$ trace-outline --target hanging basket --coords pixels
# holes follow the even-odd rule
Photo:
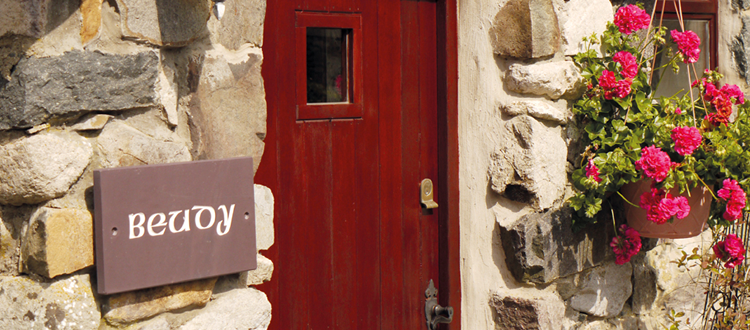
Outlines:
[[[710,211],[712,199],[709,191],[701,186],[691,189],[690,196],[682,195],[686,197],[690,206],[690,212],[686,218],[682,219],[675,218],[672,223],[657,224],[647,219],[647,211],[639,207],[624,203],[624,208],[628,226],[637,230],[642,237],[659,238],[685,238],[697,236],[707,229],[707,221]],[[620,191],[624,197],[634,204],[638,204],[643,193],[649,191],[651,184],[651,180],[640,180],[640,181],[623,186]],[[668,192],[674,196],[679,195],[679,188],[674,188]]]

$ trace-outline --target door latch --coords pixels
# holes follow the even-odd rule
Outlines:
[[[452,320],[454,311],[452,307],[444,307],[439,305],[437,301],[437,290],[435,287],[432,279],[430,279],[428,287],[425,292],[426,301],[425,302],[425,316],[428,330],[436,330],[439,323],[450,323]]]
[[[421,181],[420,186],[420,202],[425,209],[433,209],[438,207],[438,204],[434,201],[433,196],[434,194],[433,183],[430,178],[426,178]]]

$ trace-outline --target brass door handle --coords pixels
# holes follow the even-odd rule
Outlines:
[[[434,188],[431,179],[426,178],[421,181],[420,186],[420,202],[423,208],[428,209],[433,209],[438,207],[438,204],[434,201],[433,197],[434,193]]]

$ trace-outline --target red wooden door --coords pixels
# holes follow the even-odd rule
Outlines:
[[[447,219],[442,208],[427,210],[420,206],[420,180],[431,178],[438,197],[447,177],[438,172],[440,152],[438,130],[439,88],[438,5],[433,1],[339,0],[268,0],[265,26],[263,71],[268,103],[268,130],[265,153],[255,182],[271,187],[275,197],[275,244],[267,253],[275,267],[272,281],[262,286],[273,306],[272,329],[426,329],[424,312],[425,292],[430,278],[441,291],[441,274],[447,278],[446,252],[440,255],[441,229]]]

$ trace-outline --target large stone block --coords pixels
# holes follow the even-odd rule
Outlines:
[[[89,163],[93,152],[91,145],[82,137],[73,133],[49,133],[35,135],[26,138],[22,138],[0,147],[0,178],[0,204],[7,204],[16,205],[37,203],[62,196],[68,189],[80,176]]]
[[[258,250],[266,250],[274,244],[274,237],[275,235],[273,219],[274,215],[274,196],[269,188],[255,183],[254,188],[255,212],[256,234],[256,246]],[[257,162],[260,160],[254,160]]]
[[[2,313],[0,324],[0,329],[18,329],[41,330],[57,329],[84,330],[98,329],[101,316],[92,290],[89,275],[83,274],[68,277],[51,283],[40,283],[25,277],[0,277],[0,309]]]
[[[22,255],[24,272],[32,272],[50,278],[69,273],[94,265],[93,240],[93,220],[90,212],[86,210],[41,208],[32,217],[22,247]]]
[[[201,307],[208,303],[217,278],[211,278],[189,282],[111,295],[103,307],[104,313],[104,319],[113,324],[126,324],[141,320],[166,312],[192,307]],[[233,310],[242,305],[234,305]]]
[[[193,82],[191,89],[193,93],[190,99],[189,109],[191,116],[191,129],[194,157],[198,159],[215,159],[244,156],[252,156],[255,160],[254,165],[256,171],[264,149],[263,139],[266,133],[266,106],[263,82],[260,71],[262,59],[261,49],[245,47],[235,52],[222,49],[215,49],[203,55],[192,58],[189,65],[189,82]]]
[[[225,13],[219,21],[212,14],[208,24],[209,29],[211,32],[211,38],[214,43],[219,43],[228,49],[235,50],[239,49],[244,44],[249,43],[261,48],[263,41],[263,26],[266,8],[266,0],[227,0],[223,2],[225,6]]]
[[[523,292],[514,292],[510,295],[506,295],[497,293],[492,293],[490,299],[490,305],[495,311],[497,317],[495,321],[495,330],[545,329],[561,329],[561,321],[564,317],[565,313],[565,308],[563,303],[558,297],[553,294],[542,291],[520,290]]]
[[[562,26],[562,30],[563,50],[565,55],[574,55],[584,50],[582,43],[583,38],[590,36],[595,32],[599,37],[605,29],[606,31],[607,22],[614,21],[614,13],[612,5],[609,0],[569,0],[564,3],[560,19]]]
[[[548,0],[510,0],[500,10],[495,17],[492,26],[489,31],[490,40],[495,54],[502,56],[520,58],[537,58],[552,55],[559,50],[561,42],[560,31],[558,25],[558,20],[552,2]]]
[[[39,124],[53,116],[74,116],[80,113],[92,111],[117,111],[158,105],[158,97],[155,91],[158,72],[158,58],[154,52],[143,52],[133,55],[123,55],[105,54],[97,52],[71,51],[60,56],[44,58],[31,57],[20,61],[13,72],[10,82],[0,87],[0,129],[25,128]]]
[[[97,139],[99,161],[102,168],[118,167],[188,161],[192,160],[190,153],[186,145],[177,139],[171,140],[167,137],[158,138],[147,135],[120,120],[115,120],[106,125]]]
[[[489,172],[492,190],[512,200],[531,204],[538,212],[549,208],[562,197],[567,183],[566,165],[567,161],[567,148],[563,135],[562,126],[548,126],[527,115],[519,115],[507,121],[501,131],[504,137],[501,144],[491,155],[491,160]]]
[[[622,310],[625,303],[630,297],[632,293],[632,284],[631,280],[632,272],[632,267],[630,263],[619,265],[609,263],[602,267],[592,270],[586,277],[578,293],[569,299],[569,305],[575,310],[599,317],[613,317],[619,314]]]
[[[211,2],[200,0],[116,0],[121,14],[121,23],[123,35],[127,38],[150,43],[159,46],[168,46],[177,47],[184,46],[207,33],[206,23],[209,18]]]
[[[265,294],[253,288],[233,290],[219,296],[217,300],[212,300],[198,315],[177,329],[182,330],[227,329],[245,329],[264,330],[268,328],[271,320],[271,306]]]
[[[506,87],[513,92],[543,96],[553,99],[558,99],[562,97],[576,97],[582,90],[583,86],[583,79],[578,70],[572,62],[568,61],[557,61],[538,64],[515,64],[511,65],[505,77]]]
[[[526,215],[508,228],[500,226],[502,242],[508,268],[518,281],[538,283],[549,283],[558,278],[577,273],[602,263],[610,254],[608,245],[611,240],[612,227],[608,225],[591,225],[575,233],[571,230],[571,210],[566,208]]]

